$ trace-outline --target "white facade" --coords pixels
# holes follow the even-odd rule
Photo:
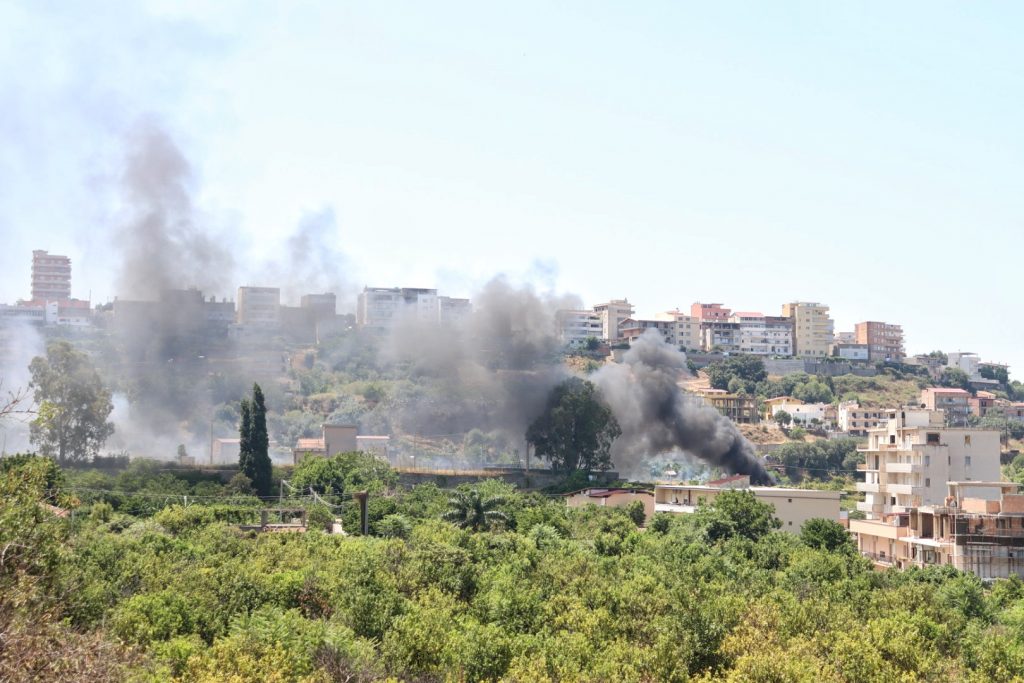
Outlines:
[[[793,419],[794,423],[809,424],[813,419],[825,423],[831,411],[831,405],[824,403],[816,403],[810,404],[802,402],[784,403],[776,403],[771,405],[771,415],[773,419],[778,412],[783,411],[789,414]]]
[[[870,430],[883,426],[888,419],[888,411],[875,408],[862,408],[857,402],[844,402],[839,404],[837,411],[837,424],[839,431],[850,434],[865,434]]]
[[[958,368],[967,374],[970,379],[975,380],[981,379],[980,370],[980,358],[976,353],[968,352],[955,352],[947,354],[947,367],[952,368]]]
[[[741,488],[750,492],[761,502],[772,505],[775,510],[775,515],[782,523],[781,530],[792,533],[799,533],[804,523],[811,519],[821,518],[839,521],[841,492],[817,490],[774,487],[750,486]],[[700,504],[711,504],[720,493],[730,487],[703,485],[656,485],[655,490],[655,510],[659,512],[680,513],[693,513]]]
[[[766,356],[777,356],[788,357],[793,355],[793,346],[792,323],[788,318],[771,316],[766,316],[758,312],[736,312],[729,317],[730,322],[739,324],[739,351],[743,353]]]
[[[557,336],[563,345],[574,347],[580,347],[586,344],[589,339],[602,339],[602,318],[597,312],[590,310],[567,310],[563,309],[556,312]]]
[[[700,350],[702,346],[701,335],[701,323],[700,319],[677,310],[656,314],[655,319],[659,321],[671,321],[674,327],[672,343],[685,350]]]
[[[864,453],[866,462],[857,468],[865,473],[865,482],[856,484],[857,490],[865,493],[865,501],[858,504],[858,509],[874,516],[906,511],[924,505],[942,505],[947,494],[947,481],[991,481],[1000,479],[1000,433],[995,430],[943,428],[944,418],[940,411],[904,408],[888,411],[885,426],[868,431],[868,445],[860,450]]]

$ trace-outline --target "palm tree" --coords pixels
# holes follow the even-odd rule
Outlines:
[[[503,497],[499,496],[483,499],[478,490],[473,489],[468,491],[456,491],[449,500],[449,510],[443,514],[443,519],[453,523],[462,528],[477,531],[484,529],[489,529],[497,523],[508,525],[510,518],[506,513],[498,509],[508,501]]]

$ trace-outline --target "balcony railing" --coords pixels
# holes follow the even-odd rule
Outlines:
[[[895,558],[894,558],[883,553],[863,552],[861,554],[877,563],[889,565],[893,564]]]

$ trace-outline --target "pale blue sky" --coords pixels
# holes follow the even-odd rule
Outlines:
[[[1019,260],[1024,204],[1024,6],[1013,2],[827,3],[419,3],[167,3],[0,3],[0,302],[27,296],[30,250],[39,246],[74,257],[75,295],[106,301],[114,292],[107,226],[118,216],[115,184],[122,133],[142,116],[156,117],[170,130],[197,170],[198,203],[211,226],[234,233],[242,264],[272,258],[303,215],[329,206],[338,216],[337,238],[354,284],[432,286],[465,296],[496,272],[582,296],[586,303],[627,295],[645,315],[701,299],[774,314],[786,299],[819,300],[831,305],[840,330],[867,318],[903,323],[910,351],[971,349],[1024,370]],[[236,279],[257,283],[260,274],[241,271]]]

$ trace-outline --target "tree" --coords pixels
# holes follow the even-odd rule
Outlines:
[[[527,442],[535,448],[536,455],[550,460],[554,469],[569,472],[581,469],[590,470],[605,470],[611,467],[610,448],[615,439],[621,434],[621,430],[609,407],[605,404],[594,384],[586,380],[573,377],[564,381],[553,389],[543,413],[529,426],[526,436]]]
[[[751,385],[764,381],[768,377],[762,359],[756,356],[745,354],[739,354],[711,364],[705,368],[712,387],[718,389],[727,390],[732,379],[737,378]]]
[[[970,391],[970,378],[967,373],[959,368],[945,368],[939,380],[939,384],[944,387],[959,388]]]
[[[107,420],[113,408],[110,391],[105,387],[98,373],[86,355],[65,341],[54,341],[47,346],[46,356],[33,358],[29,367],[32,377],[30,387],[35,391],[35,399],[39,406],[37,416],[30,424],[30,438],[42,454],[56,457],[59,462],[80,461],[96,455],[100,448],[114,431],[114,425]]]
[[[780,427],[788,425],[792,422],[792,417],[786,410],[780,410],[774,413],[773,419]]]
[[[497,524],[507,525],[510,520],[509,516],[498,508],[507,503],[503,496],[495,496],[485,499],[477,489],[456,491],[449,501],[449,509],[443,515],[443,519],[453,523],[461,528],[477,531],[491,528]]]
[[[585,348],[589,351],[596,351],[600,346],[600,342],[597,338],[593,337],[588,337],[585,342]]]
[[[250,479],[258,496],[269,496],[272,492],[272,466],[269,456],[269,439],[267,431],[266,410],[263,392],[258,384],[254,384],[252,400],[244,399],[241,404],[242,414],[240,429],[240,448],[239,463],[241,473]]]
[[[832,552],[853,553],[856,549],[849,533],[842,525],[833,520],[821,518],[813,518],[805,522],[800,533],[800,539],[807,546]]]
[[[768,533],[781,527],[781,523],[774,515],[775,510],[772,505],[758,501],[752,492],[743,490],[724,490],[717,495],[711,504],[700,506],[695,514],[698,524],[709,541],[713,542],[739,536],[755,541]]]

